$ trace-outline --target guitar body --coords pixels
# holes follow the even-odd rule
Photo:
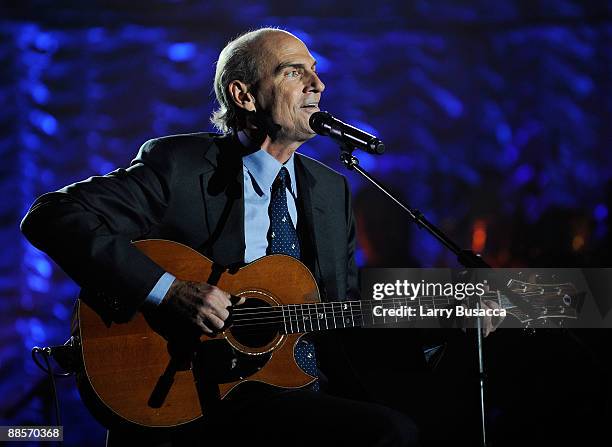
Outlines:
[[[247,328],[230,328],[213,337],[197,334],[196,340],[162,335],[153,329],[154,322],[139,313],[128,323],[115,324],[106,322],[80,299],[76,309],[76,334],[79,338],[83,365],[78,377],[79,390],[92,413],[107,425],[115,421],[124,421],[146,427],[172,427],[188,423],[201,417],[240,384],[250,380],[285,388],[299,388],[314,382],[315,378],[304,372],[295,362],[294,347],[302,334],[287,334],[272,324],[268,332],[252,334]],[[213,283],[233,295],[247,299],[242,307],[270,306],[319,302],[319,292],[315,281],[307,267],[292,257],[281,255],[267,256],[233,272],[218,270],[211,261],[191,248],[178,243],[162,240],[135,241],[135,246],[168,272],[183,280]]]

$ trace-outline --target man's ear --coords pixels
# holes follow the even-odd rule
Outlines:
[[[249,90],[249,86],[243,82],[238,80],[234,80],[229,83],[228,88],[229,95],[231,100],[239,107],[244,109],[249,112],[256,112],[255,103],[255,99]]]

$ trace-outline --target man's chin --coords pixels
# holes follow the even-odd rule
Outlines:
[[[318,135],[314,132],[310,130],[308,131],[304,132],[299,136],[300,140],[302,143],[310,140],[316,136]]]

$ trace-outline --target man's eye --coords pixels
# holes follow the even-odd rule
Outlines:
[[[300,76],[299,75],[299,71],[297,70],[292,70],[286,74],[286,76],[291,78]]]

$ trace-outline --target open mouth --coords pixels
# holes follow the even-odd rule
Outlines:
[[[303,106],[301,107],[308,110],[317,111],[319,110],[318,103],[311,103]]]

